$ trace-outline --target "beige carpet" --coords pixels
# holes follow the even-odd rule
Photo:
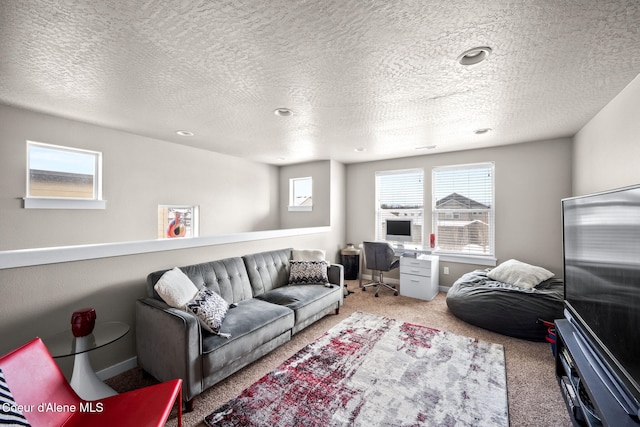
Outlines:
[[[554,374],[554,360],[548,343],[535,343],[496,334],[468,324],[458,319],[448,311],[445,300],[446,293],[441,293],[431,302],[399,296],[393,296],[392,291],[382,290],[378,299],[371,290],[364,292],[358,289],[357,281],[347,281],[349,289],[356,292],[347,297],[339,315],[329,315],[294,336],[291,341],[206,391],[194,399],[194,410],[183,417],[185,427],[204,426],[203,418],[219,406],[232,398],[332,327],[355,311],[368,312],[492,342],[502,344],[505,349],[510,425],[543,427],[550,426],[571,426]],[[121,392],[149,384],[151,380],[143,380],[140,369],[133,369],[107,381],[115,389]],[[167,426],[177,426],[175,410]]]

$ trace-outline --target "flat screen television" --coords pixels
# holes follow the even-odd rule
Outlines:
[[[639,415],[640,403],[640,185],[591,195],[562,200],[565,297],[565,314],[584,339],[587,348],[601,365],[601,373],[607,376],[614,388],[613,393],[628,413],[635,417]]]
[[[386,219],[386,233],[385,240],[389,241],[400,242],[412,242],[412,220],[408,219]]]

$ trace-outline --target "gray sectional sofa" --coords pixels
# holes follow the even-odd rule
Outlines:
[[[166,270],[150,273],[147,278],[148,297],[136,301],[136,340],[138,365],[147,373],[161,381],[177,378],[183,379],[183,399],[189,409],[193,398],[208,388],[291,339],[292,335],[326,315],[338,311],[343,302],[343,267],[338,264],[330,265],[327,272],[331,287],[321,284],[289,285],[289,272],[292,249],[283,249],[179,267],[199,289],[206,287],[218,294],[235,307],[227,311],[220,332],[232,335],[229,339],[202,329],[195,314],[168,306],[153,288]]]

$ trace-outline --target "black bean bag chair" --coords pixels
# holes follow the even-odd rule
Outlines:
[[[564,285],[562,279],[552,278],[544,281],[531,289],[527,289],[509,284],[493,280],[487,276],[488,270],[477,270],[465,274],[457,280],[447,293],[446,302],[449,309],[455,316],[466,322],[491,331],[514,337],[534,341],[544,341],[547,334],[547,327],[541,323],[540,319],[551,322],[556,319],[563,318],[563,308]]]

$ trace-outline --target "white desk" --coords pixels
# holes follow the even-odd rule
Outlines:
[[[435,255],[431,255],[431,248],[424,246],[407,244],[402,246],[392,245],[396,256],[400,258],[400,295],[427,300],[431,300],[436,296],[439,291],[439,257]],[[366,265],[363,254],[360,258],[359,288],[362,288],[362,278]],[[359,248],[363,249],[362,243]]]
[[[410,244],[406,244],[402,246],[395,245],[391,244],[397,257],[409,256],[414,257],[420,255],[425,254],[427,255],[431,254],[432,249],[430,247]]]
[[[439,291],[439,256],[422,254],[415,257],[407,256],[400,257],[400,295],[427,300],[431,300],[436,296]]]

